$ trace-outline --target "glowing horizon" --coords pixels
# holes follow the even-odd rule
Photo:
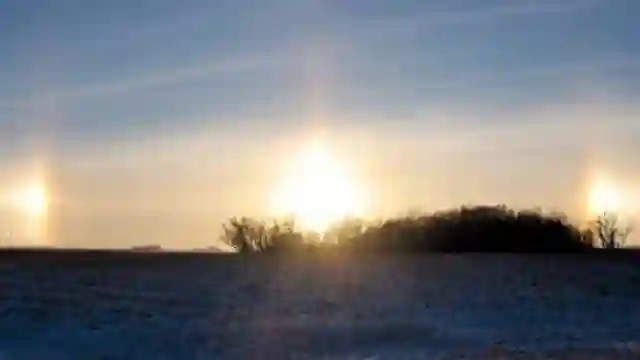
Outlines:
[[[125,0],[116,0],[97,10],[92,5],[61,2],[43,9],[27,0],[0,7],[8,22],[0,23],[0,51],[8,61],[0,62],[0,121],[1,131],[0,193],[9,195],[2,207],[1,233],[16,228],[43,243],[75,247],[128,247],[148,242],[168,247],[192,248],[212,245],[222,222],[231,216],[265,217],[290,212],[301,214],[308,227],[322,229],[335,218],[350,212],[380,219],[417,207],[429,211],[469,204],[503,203],[516,208],[536,207],[562,211],[579,222],[599,211],[616,208],[635,217],[634,201],[640,178],[637,167],[640,107],[640,48],[633,34],[640,32],[640,24],[631,14],[638,5],[630,0],[564,4],[543,1],[534,6],[496,1],[427,2],[289,1],[230,3],[223,8],[202,0],[161,5],[149,0],[132,12]]]
[[[3,197],[3,203],[6,213],[9,217],[9,223],[5,225],[6,228],[4,236],[10,241],[19,243],[13,245],[29,246],[50,245],[47,232],[49,209],[49,203],[47,190],[45,184],[39,179],[34,178],[12,185],[6,190]]]
[[[364,200],[360,194],[362,185],[357,184],[355,179],[340,162],[336,157],[331,155],[319,140],[310,143],[307,149],[302,152],[288,170],[282,182],[273,192],[271,196],[271,207],[276,215],[293,215],[302,227],[322,233],[334,222],[348,216],[362,216],[363,204]]]

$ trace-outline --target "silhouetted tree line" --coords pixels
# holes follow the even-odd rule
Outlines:
[[[583,230],[571,224],[563,214],[545,214],[537,210],[513,210],[503,205],[495,206],[464,206],[460,208],[428,214],[415,214],[370,224],[358,218],[346,218],[334,224],[322,234],[298,231],[293,218],[270,224],[244,217],[231,219],[223,227],[224,231],[223,240],[241,252],[275,252],[312,251],[324,249],[339,249],[343,251],[372,252],[515,252],[530,253],[553,252],[582,252],[596,247],[611,248],[621,247],[631,228],[621,226],[616,215],[604,213]]]

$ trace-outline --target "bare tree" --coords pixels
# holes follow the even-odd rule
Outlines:
[[[596,219],[593,223],[593,231],[597,240],[602,248],[609,249],[621,248],[625,244],[628,237],[632,230],[631,226],[629,225],[622,224],[619,217],[616,213],[605,212]]]
[[[596,236],[593,228],[588,228],[581,232],[581,241],[586,245],[591,248],[595,247],[596,241]]]
[[[250,228],[247,219],[243,217],[242,219],[232,218],[228,220],[229,227],[225,222],[222,226],[224,234],[222,240],[231,246],[235,248],[240,252],[248,252],[252,250],[253,244],[250,237]]]

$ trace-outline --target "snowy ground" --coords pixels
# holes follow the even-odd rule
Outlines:
[[[170,256],[151,254],[117,257],[36,255],[0,256],[0,359],[34,359],[67,360],[84,359],[409,359],[450,358],[499,358],[503,354],[522,359],[535,353],[549,353],[558,358],[613,357],[640,358],[640,272],[640,264],[630,260],[598,259],[590,256],[439,255],[363,257],[358,259],[346,255],[306,256],[295,259],[265,255],[250,259],[227,255]]]

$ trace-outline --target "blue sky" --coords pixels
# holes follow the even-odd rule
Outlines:
[[[4,178],[22,178],[45,172],[51,199],[50,232],[60,246],[128,246],[141,241],[179,247],[207,245],[223,218],[237,213],[260,214],[267,212],[263,198],[277,178],[274,169],[306,139],[321,131],[330,145],[358,164],[356,169],[371,189],[375,215],[416,207],[428,209],[470,202],[505,202],[519,206],[543,206],[580,214],[588,180],[600,171],[631,193],[640,174],[633,166],[640,147],[633,142],[640,133],[636,100],[640,90],[640,25],[636,18],[640,5],[634,0],[409,1],[309,0],[184,1],[144,0],[132,1],[0,0],[0,144]]]

